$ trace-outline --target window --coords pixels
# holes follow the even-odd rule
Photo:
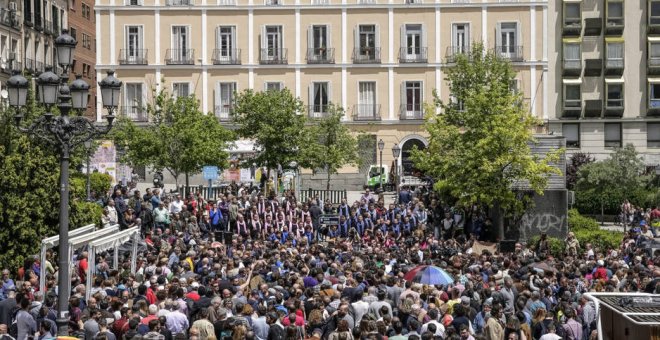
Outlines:
[[[579,124],[575,124],[571,123],[572,124],[562,124],[562,134],[566,140],[566,147],[571,148],[580,148],[580,133]]]
[[[358,118],[362,117],[367,118],[372,118],[376,116],[376,82],[358,82],[358,101],[357,114]]]
[[[497,39],[498,51],[501,57],[506,58],[512,58],[517,55],[517,38],[518,34],[517,31],[518,27],[517,23],[513,22],[507,22],[498,24],[499,30],[499,34],[497,35]]]
[[[321,117],[327,113],[328,107],[330,100],[330,96],[329,92],[330,84],[327,82],[313,82],[309,89],[309,100],[310,106],[309,113],[311,117]]]
[[[580,43],[564,43],[563,48],[564,56],[564,69],[576,69],[581,67],[581,47]]]
[[[275,61],[283,58],[283,51],[282,47],[283,43],[282,26],[264,26],[262,29],[262,52],[261,59],[267,61]]]
[[[69,30],[70,32],[69,33],[73,38],[77,40],[77,32],[76,28],[72,27],[70,27]]]
[[[229,119],[234,105],[234,95],[237,87],[235,82],[222,82],[217,85],[216,89],[215,98],[215,115],[220,119]]]
[[[575,84],[564,85],[564,108],[581,108],[581,89],[579,84]]]
[[[81,12],[82,17],[88,19],[88,21],[91,17],[91,7],[88,5],[84,3],[82,3],[82,14]]]
[[[623,5],[623,1],[616,1],[609,0],[607,3],[607,15],[606,26],[615,26],[622,25],[624,20]]]
[[[236,26],[220,26],[216,28],[216,49],[218,49],[216,56],[217,60],[221,61],[230,62],[237,59],[236,40]]]
[[[660,123],[647,123],[647,147],[659,148],[660,146]]]
[[[657,1],[650,1],[650,7],[649,24],[652,25],[660,25],[660,1],[655,0]]]
[[[311,4],[314,5],[326,5],[330,3],[330,0],[311,0]]]
[[[82,34],[82,45],[84,48],[91,49],[91,36],[87,34],[83,33]]]
[[[649,59],[650,63],[656,66],[660,65],[660,42],[650,42],[649,45]]]
[[[236,5],[236,0],[218,0],[218,5],[230,6],[231,5]]]
[[[569,2],[571,3],[564,2],[564,26],[569,27],[577,27],[581,26],[581,4],[578,2]]]
[[[82,76],[86,78],[88,77],[88,65],[84,63],[83,62],[82,69]]]
[[[188,26],[172,26],[172,31],[171,52],[169,56],[170,62],[175,63],[184,63],[189,62],[192,57],[192,51],[189,50],[190,40],[190,34]]]
[[[127,63],[143,63],[145,56],[143,49],[143,26],[126,26],[125,48],[124,57]]]
[[[660,108],[660,83],[651,83],[650,85],[649,106],[649,107],[654,108]]]
[[[127,5],[132,6],[141,6],[143,5],[143,1],[141,0],[127,0]]]
[[[272,5],[272,6],[281,4],[281,1],[283,0],[264,0],[264,4],[267,5]]]
[[[621,42],[610,42],[606,44],[607,56],[606,63],[606,67],[611,68],[624,68],[624,44]]]
[[[470,24],[466,23],[461,23],[457,24],[452,24],[452,44],[454,53],[467,53],[469,49],[470,41]]]
[[[405,116],[405,118],[419,118],[422,113],[423,104],[422,103],[422,81],[407,81],[402,83],[401,88],[401,99],[404,106],[402,109],[402,112]]]
[[[604,131],[605,147],[621,147],[622,143],[621,130],[621,123],[604,123]]]
[[[308,29],[308,51],[307,56],[308,62],[315,63],[321,63],[333,60],[332,50],[330,48],[329,26],[325,25],[311,25]]]
[[[190,84],[186,82],[178,82],[172,84],[172,90],[173,96],[175,99],[179,97],[185,97],[190,95]]]
[[[370,49],[374,49],[377,45],[376,32],[376,25],[359,25],[358,30],[358,37],[357,42],[362,54],[362,51]]]
[[[606,84],[607,92],[606,104],[606,108],[623,108],[624,101],[623,92],[623,84],[615,83],[617,84],[612,83]]]
[[[124,114],[129,118],[135,120],[144,120],[143,109],[144,102],[143,93],[143,83],[125,83],[125,89]]]
[[[401,56],[406,59],[417,59],[421,57],[424,57],[426,53],[424,43],[425,38],[424,34],[423,25],[419,24],[406,24],[401,26],[401,45],[402,47]]]
[[[267,91],[280,91],[284,88],[283,83],[279,82],[265,82],[264,86],[264,90]]]

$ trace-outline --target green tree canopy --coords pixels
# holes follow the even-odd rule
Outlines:
[[[292,95],[288,89],[257,92],[250,90],[246,90],[236,95],[236,104],[231,118],[238,127],[236,132],[242,137],[252,139],[256,146],[256,156],[249,161],[261,165],[266,166],[270,169],[276,169],[278,164],[285,165],[292,161],[301,162],[300,157],[301,150],[306,139],[305,123],[307,118],[299,112],[303,112],[303,103]]]
[[[228,158],[227,148],[234,139],[234,133],[221,125],[213,114],[204,114],[199,107],[199,101],[193,96],[187,96],[175,97],[163,90],[153,95],[155,99],[153,104],[148,105],[147,110],[153,124],[146,126],[138,126],[128,118],[119,118],[112,135],[117,146],[125,151],[123,160],[134,166],[139,165],[152,167],[156,169],[165,169],[178,181],[179,176],[183,174],[192,174],[200,172],[205,165],[225,166]]]
[[[344,115],[344,109],[331,103],[328,108],[328,113],[323,118],[312,120],[310,125],[307,126],[307,130],[305,147],[301,149],[301,166],[313,169],[323,169],[327,171],[327,176],[326,189],[330,190],[330,180],[332,174],[336,174],[340,167],[350,164],[357,165],[360,161],[360,156],[358,152],[357,139],[348,128],[341,120]]]
[[[516,197],[515,185],[523,184],[538,193],[542,193],[547,184],[549,175],[560,171],[551,165],[553,161],[557,161],[561,150],[541,157],[533,154],[529,145],[535,142],[533,130],[539,123],[522,103],[521,95],[510,88],[516,74],[509,62],[476,43],[474,47],[468,54],[457,56],[455,66],[448,67],[445,80],[449,83],[451,99],[443,102],[435,94],[435,105],[441,109],[441,114],[433,115],[434,107],[427,108],[427,120],[425,127],[429,135],[428,149],[414,151],[413,156],[416,166],[436,179],[435,189],[448,193],[457,200],[458,205],[466,207],[476,204],[492,207],[499,206],[501,210],[510,214],[520,214],[525,208],[523,202]]]

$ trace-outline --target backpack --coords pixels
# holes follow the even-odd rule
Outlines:
[[[11,317],[11,324],[8,331],[9,335],[15,338],[19,337],[18,336],[18,329],[17,316],[21,309],[17,306],[12,309],[10,313]]]

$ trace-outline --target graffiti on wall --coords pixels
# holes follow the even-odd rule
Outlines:
[[[534,205],[522,218],[520,222],[520,236],[522,240],[527,240],[542,233],[547,233],[548,236],[564,239],[568,231],[567,202],[567,192],[563,190],[547,191],[542,195],[534,195]]]

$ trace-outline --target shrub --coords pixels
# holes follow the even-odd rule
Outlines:
[[[591,243],[595,252],[601,251],[606,252],[613,249],[619,249],[623,238],[624,233],[604,230],[578,230],[574,231],[575,235],[579,242],[582,249],[585,249],[586,243]]]
[[[552,237],[548,237],[549,244],[550,250],[550,254],[555,257],[560,257],[564,253],[565,249],[565,245],[564,241],[558,238]],[[540,235],[536,235],[531,238],[527,243],[529,247],[536,249],[538,242],[540,238]]]
[[[582,216],[576,209],[570,209],[568,212],[568,225],[570,230],[574,231],[583,230],[587,230],[596,231],[600,230],[599,226],[596,220],[592,218]]]

